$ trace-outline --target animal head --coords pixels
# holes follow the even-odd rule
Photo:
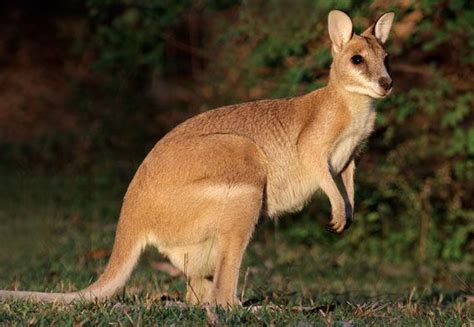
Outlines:
[[[329,33],[332,44],[333,63],[331,69],[331,78],[335,79],[337,83],[349,92],[366,95],[375,98],[382,98],[390,94],[392,90],[392,80],[388,71],[388,55],[383,46],[387,39],[391,28],[394,17],[394,13],[389,12],[383,15],[373,24],[369,28],[359,35],[353,34],[353,26],[350,17],[341,11],[334,10],[329,13],[328,20],[328,25]]]

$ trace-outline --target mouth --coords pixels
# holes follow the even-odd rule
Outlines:
[[[350,92],[361,94],[368,96],[375,99],[381,99],[386,97],[390,94],[391,94],[393,88],[391,87],[390,89],[386,90],[382,88],[377,85],[367,85],[364,87],[350,85],[348,86],[344,86],[345,89]]]
[[[389,90],[383,90],[377,89],[372,88],[372,90],[376,95],[377,98],[384,98],[391,94],[393,88],[387,89]]]

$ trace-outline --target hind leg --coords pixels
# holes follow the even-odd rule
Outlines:
[[[174,265],[180,268],[189,279],[186,301],[191,304],[208,304],[229,307],[239,304],[236,293],[241,261],[259,216],[262,204],[262,190],[254,187],[246,187],[237,192],[238,196],[232,197],[221,203],[208,212],[212,218],[213,226],[213,235],[210,239],[203,243],[170,249],[169,256]],[[213,275],[213,281],[206,279],[208,275]]]
[[[237,285],[242,258],[259,217],[262,204],[263,187],[259,188],[254,186],[242,185],[238,186],[219,186],[219,190],[225,191],[226,196],[218,201],[205,201],[206,211],[200,218],[198,225],[183,227],[181,235],[189,237],[185,245],[170,247],[161,247],[161,251],[169,257],[172,263],[182,271],[189,279],[189,285],[186,297],[187,302],[193,304],[201,304],[206,303],[228,307],[238,304],[236,293]],[[206,232],[200,234],[199,229],[206,225]],[[213,275],[212,285],[205,277]],[[201,240],[201,242],[193,244],[192,240]],[[211,189],[215,192],[218,189],[214,185]],[[202,186],[200,190],[206,190]]]
[[[266,178],[265,158],[257,146],[245,138],[232,135],[210,135],[173,144],[173,154],[182,151],[183,155],[179,161],[170,160],[158,163],[162,170],[167,171],[165,182],[157,182],[153,185],[167,185],[154,195],[152,191],[145,193],[159,210],[153,214],[152,226],[157,245],[160,251],[169,257],[173,264],[182,271],[190,280],[190,290],[186,298],[192,302],[206,302],[228,306],[236,303],[236,290],[240,265],[242,257],[260,213]],[[210,275],[214,276],[211,294],[208,298],[208,282],[202,279]]]
[[[248,237],[230,237],[226,245],[221,248],[222,253],[219,259],[214,278],[212,294],[215,304],[225,307],[230,307],[234,305],[239,305],[240,303],[236,295],[240,268],[244,252],[248,243]]]
[[[214,274],[212,295],[215,304],[228,308],[228,307],[241,304],[236,295],[240,268],[244,253],[254,229],[256,223],[259,217],[262,204],[262,198],[261,194],[252,193],[246,198],[239,202],[239,208],[234,208],[231,212],[233,216],[232,221],[231,228],[220,234],[218,240],[218,257]]]

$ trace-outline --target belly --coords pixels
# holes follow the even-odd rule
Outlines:
[[[318,188],[318,181],[315,174],[312,174],[300,168],[295,168],[268,174],[269,176],[267,186],[267,213],[269,217],[277,217],[285,213],[300,211],[311,198]]]

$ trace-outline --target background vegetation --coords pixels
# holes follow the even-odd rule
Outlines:
[[[113,241],[114,229],[122,195],[140,161],[162,135],[189,116],[222,105],[269,97],[284,97],[302,94],[325,84],[331,60],[326,25],[327,12],[335,7],[350,13],[358,33],[384,11],[395,11],[396,18],[388,46],[395,92],[377,105],[377,125],[358,162],[356,193],[356,222],[342,237],[329,234],[323,228],[329,217],[329,206],[325,197],[320,195],[304,212],[273,222],[262,222],[248,251],[241,281],[247,276],[243,300],[266,305],[280,304],[285,307],[278,315],[269,309],[256,317],[245,312],[217,316],[222,322],[275,323],[323,322],[388,323],[422,322],[472,324],[473,312],[463,297],[474,293],[474,34],[474,9],[471,1],[401,1],[227,0],[147,0],[27,1],[3,2],[0,12],[0,226],[0,287],[68,290],[83,287],[102,270]],[[168,323],[209,319],[200,311],[164,308],[161,293],[179,296],[185,288],[184,281],[156,271],[156,263],[163,259],[150,250],[126,294],[120,300],[119,310],[114,303],[68,309],[51,306],[25,306],[20,303],[0,304],[0,322],[77,322],[120,321],[125,324],[160,319]],[[312,309],[295,313],[291,308],[295,305]]]

